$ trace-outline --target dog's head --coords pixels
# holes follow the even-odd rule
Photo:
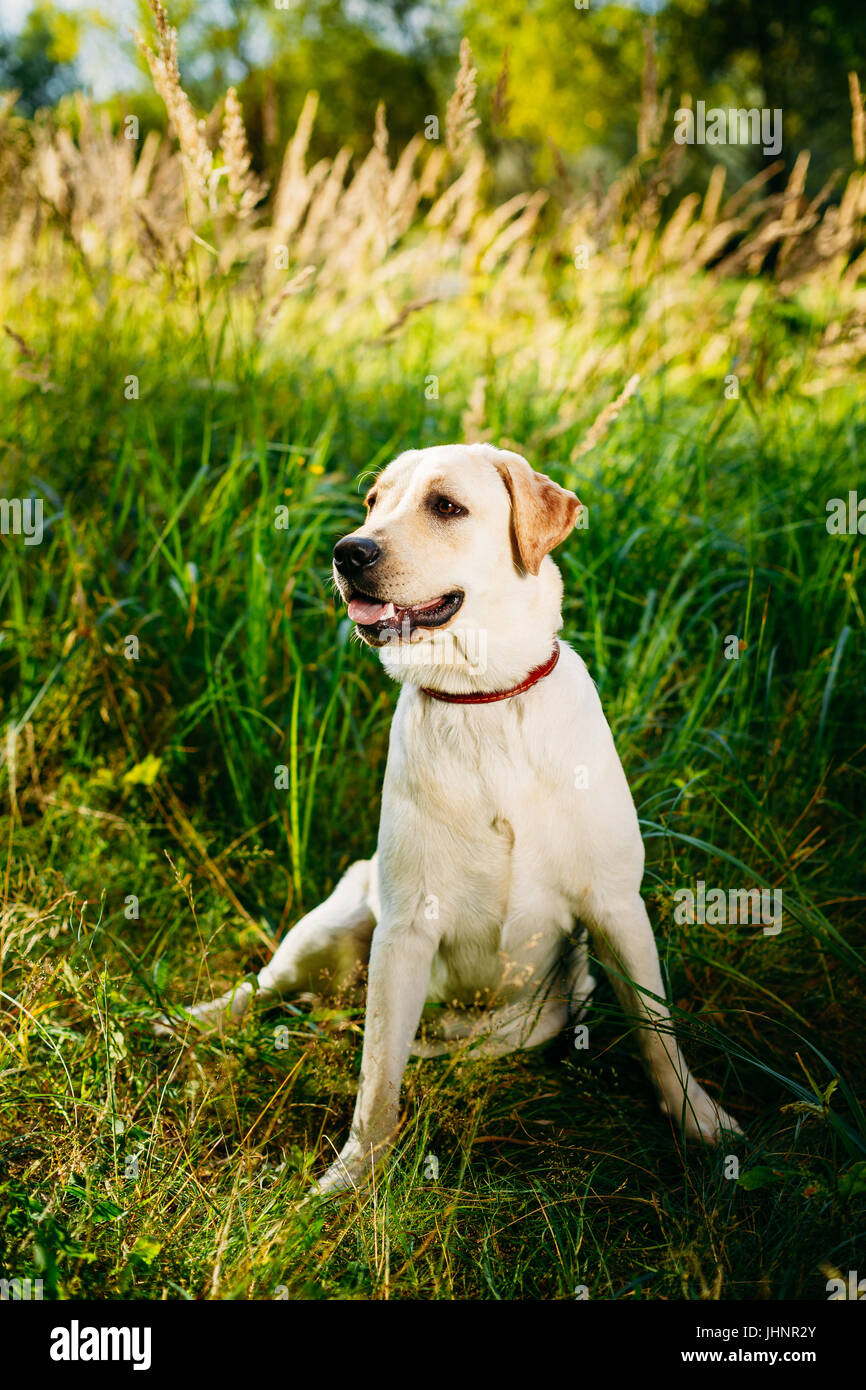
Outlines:
[[[484,444],[443,446],[405,452],[384,469],[366,495],[367,516],[363,525],[337,543],[334,552],[334,578],[362,640],[381,649],[383,663],[394,677],[457,692],[488,688],[508,680],[518,680],[550,653],[552,637],[560,625],[561,580],[548,552],[571,531],[582,505],[575,495],[533,469],[522,456]]]

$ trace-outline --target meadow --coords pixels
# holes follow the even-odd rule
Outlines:
[[[305,159],[316,99],[308,100],[276,189],[264,190],[250,166],[236,99],[199,126],[175,73],[171,32],[157,4],[152,69],[178,138],[129,139],[80,103],[73,129],[4,116],[0,132],[0,378],[3,496],[45,500],[42,544],[2,535],[0,650],[4,780],[0,1136],[0,1272],[43,1279],[47,1297],[167,1299],[825,1299],[827,1279],[866,1267],[864,685],[863,540],[827,531],[827,502],[865,488],[866,160],[862,96],[853,80],[853,160],[838,197],[805,198],[806,155],[781,193],[762,180],[728,197],[719,171],[702,199],[675,192],[680,147],[662,144],[659,93],[645,88],[640,153],[614,186],[589,197],[563,185],[496,203],[476,121],[471,53],[465,49],[440,137],[389,155],[386,109],[380,109],[366,161]],[[494,1060],[411,1062],[397,1157],[373,1188],[336,1204],[297,1204],[347,1132],[360,1060],[363,999],[289,1001],[228,1036],[156,1041],[151,1023],[164,1007],[221,990],[266,962],[276,940],[374,845],[394,688],[352,632],[329,578],[332,544],[360,520],[364,480],[403,448],[458,439],[500,441],[579,493],[590,519],[556,554],[565,580],[564,630],[596,680],[638,807],[647,850],[645,891],[684,1047],[698,1076],[740,1120],[746,1135],[725,1154],[688,1148],[659,1114],[608,983],[598,985],[585,1051],[569,1035],[536,1053]],[[676,920],[675,893],[697,885],[782,890],[782,928]]]

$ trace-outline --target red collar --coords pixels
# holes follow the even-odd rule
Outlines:
[[[559,642],[555,641],[553,652],[547,661],[532,670],[526,678],[515,687],[501,691],[463,694],[454,694],[425,687],[420,688],[427,695],[440,701],[459,704],[481,704],[494,702],[510,698],[526,691],[552,672],[558,661],[560,653]]]

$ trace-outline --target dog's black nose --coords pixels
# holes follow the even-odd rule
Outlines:
[[[345,577],[351,579],[357,577],[374,564],[380,558],[381,552],[379,545],[373,539],[356,536],[348,536],[337,542],[333,554],[334,562],[339,572]]]

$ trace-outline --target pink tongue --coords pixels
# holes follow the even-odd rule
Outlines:
[[[379,621],[394,611],[392,605],[370,600],[365,600],[354,598],[349,602],[347,610],[349,618],[354,622],[363,625],[370,625]]]
[[[382,621],[390,620],[402,615],[426,611],[438,607],[443,601],[441,596],[430,601],[407,608],[397,609],[392,602],[384,603],[378,601],[353,598],[349,603],[347,608],[348,616],[352,621],[361,625],[369,625]]]

